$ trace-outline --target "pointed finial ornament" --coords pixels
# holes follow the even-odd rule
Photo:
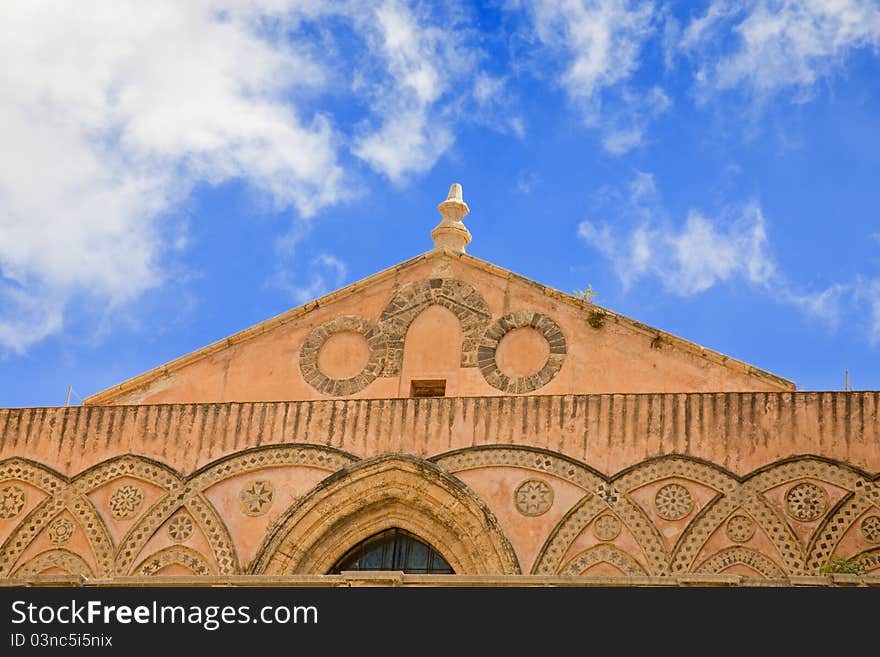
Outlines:
[[[462,198],[462,185],[455,183],[451,185],[447,199],[439,204],[438,208],[443,218],[439,225],[434,228],[431,234],[434,240],[435,248],[439,250],[445,248],[460,253],[464,253],[467,245],[472,239],[471,234],[462,222],[462,218],[469,213],[469,208]]]

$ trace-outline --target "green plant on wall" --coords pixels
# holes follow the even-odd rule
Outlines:
[[[583,290],[577,290],[573,291],[572,295],[583,301],[590,303],[594,303],[594,300],[598,295],[592,288],[591,284],[588,284],[587,288]]]
[[[865,574],[864,565],[855,559],[848,559],[844,557],[836,556],[832,556],[827,563],[819,568],[819,574],[834,574],[838,573],[851,574]]]
[[[597,329],[601,328],[604,322],[606,315],[605,311],[599,309],[595,309],[590,312],[587,319],[588,323],[592,328]]]

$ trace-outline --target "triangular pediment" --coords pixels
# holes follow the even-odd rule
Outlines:
[[[437,248],[214,343],[84,400],[87,405],[122,404],[302,400],[336,398],[386,398],[433,395],[458,396],[670,392],[779,391],[794,390],[792,382],[531,280],[467,254]]]

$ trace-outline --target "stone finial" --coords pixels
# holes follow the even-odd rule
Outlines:
[[[464,253],[467,245],[472,239],[471,234],[461,221],[463,217],[469,214],[469,209],[462,197],[462,188],[460,184],[454,182],[451,186],[446,200],[439,204],[438,208],[443,218],[439,225],[434,228],[431,234],[435,244],[435,249],[449,249],[456,252]]]

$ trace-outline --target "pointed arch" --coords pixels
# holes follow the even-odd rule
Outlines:
[[[290,509],[269,534],[257,554],[251,571],[256,574],[326,574],[348,550],[362,541],[384,530],[396,527],[420,537],[440,552],[457,574],[520,574],[520,568],[512,546],[489,509],[465,484],[428,461],[405,455],[387,455],[359,462],[328,478]]]
[[[65,571],[70,574],[90,578],[94,576],[91,569],[85,560],[75,553],[67,549],[59,548],[42,552],[17,568],[13,574],[13,578],[27,578],[35,576],[51,568],[57,568]]]
[[[393,570],[419,574],[454,574],[453,570],[442,554],[416,536],[395,527],[365,539],[349,550],[332,568],[331,573],[339,573],[349,570]]]
[[[875,571],[880,570],[880,547],[876,547],[862,552],[854,556],[852,560],[861,566],[865,574],[873,575]]]
[[[736,546],[721,550],[703,561],[696,569],[695,573],[719,573],[730,566],[738,564],[746,566],[769,579],[778,579],[787,577],[785,571],[769,557],[755,550],[740,546]]]
[[[166,567],[176,565],[184,566],[195,575],[213,575],[217,574],[205,557],[192,548],[178,545],[162,549],[142,561],[134,570],[133,575],[154,575]]]
[[[619,569],[627,576],[643,576],[648,574],[638,561],[630,554],[611,544],[602,543],[589,548],[579,553],[565,564],[559,571],[559,575],[579,576],[590,567],[599,563],[607,563]]]
[[[451,311],[461,322],[463,336],[460,361],[461,367],[477,367],[477,349],[484,329],[492,319],[488,305],[477,289],[462,280],[434,278],[412,282],[401,287],[385,307],[379,320],[379,325],[388,342],[388,358],[383,376],[395,376],[400,375],[405,337],[411,322],[427,307],[434,304],[442,306]]]

